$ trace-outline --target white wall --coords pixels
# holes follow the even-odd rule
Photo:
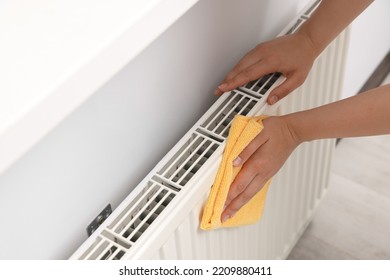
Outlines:
[[[297,1],[221,0],[201,0],[187,13],[104,86],[91,98],[46,137],[11,168],[0,177],[0,207],[2,227],[0,234],[0,259],[47,259],[68,258],[86,237],[85,228],[108,202],[115,208],[124,198],[215,100],[211,93],[226,73],[240,57],[259,42],[273,37],[296,15]]]
[[[0,207],[2,226],[0,233],[0,259],[48,259],[67,258],[86,237],[85,228],[108,202],[115,208],[123,199],[215,100],[212,93],[217,84],[240,57],[259,42],[274,37],[294,16],[298,8],[302,8],[302,1],[215,0],[211,1],[202,0],[130,63],[16,164],[0,177]],[[386,53],[390,44],[388,28],[390,19],[387,14],[390,2],[383,0],[377,0],[362,17],[357,20],[353,27],[351,48],[346,75],[345,92],[356,92]]]
[[[390,1],[386,0],[375,0],[352,24],[350,42],[345,73],[345,77],[343,89],[343,97],[351,96],[357,93],[367,80],[382,60],[390,50],[390,34],[389,30],[390,24]]]

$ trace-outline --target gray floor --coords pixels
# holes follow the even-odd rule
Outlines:
[[[329,192],[320,206],[309,226],[287,259],[390,259],[390,134],[385,136],[365,137],[343,139],[336,148],[335,159],[333,165]],[[385,82],[390,83],[390,74]]]

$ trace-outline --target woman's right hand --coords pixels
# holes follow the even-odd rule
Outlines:
[[[225,203],[225,207],[221,217],[221,222],[225,222],[229,218],[233,217],[238,210],[247,203],[262,189],[266,182],[276,174],[297,146],[302,142],[287,120],[285,116],[279,117],[269,117],[263,120],[264,128],[239,155],[233,162],[233,166],[242,166],[242,168],[235,178],[229,190]]]
[[[270,41],[259,44],[242,58],[226,76],[220,85],[216,89],[215,94],[219,95],[243,85],[248,82],[255,80],[269,73],[280,72],[286,79],[283,83],[274,89],[270,94],[267,101],[271,105],[283,98],[302,84],[305,80],[310,70],[317,55],[310,39],[306,34],[298,32],[291,35],[282,36]]]

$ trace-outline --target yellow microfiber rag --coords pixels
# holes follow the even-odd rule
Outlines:
[[[232,227],[246,225],[254,223],[260,219],[263,211],[267,191],[271,180],[269,180],[259,192],[232,217],[223,223],[221,221],[221,216],[230,186],[242,167],[233,167],[233,162],[249,143],[260,133],[263,128],[262,120],[267,116],[251,117],[237,115],[233,120],[226,143],[221,163],[216,177],[204,209],[200,227],[205,230],[215,229],[221,227]]]

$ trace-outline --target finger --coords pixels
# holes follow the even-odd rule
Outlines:
[[[229,190],[225,203],[225,207],[230,204],[232,200],[233,200],[243,192],[244,192],[247,187],[250,183],[255,177],[257,173],[256,168],[255,170],[254,164],[248,164],[243,166],[243,167],[237,175],[230,187]]]
[[[230,204],[226,207],[221,216],[221,221],[224,222],[228,219],[232,217],[246,204],[260,191],[266,182],[260,175],[257,175],[251,182],[245,190],[233,200],[232,200]]]
[[[232,200],[237,196],[244,191],[246,187],[251,181],[254,177],[257,171],[252,169],[255,167],[256,169],[256,164],[252,161],[245,165],[237,175],[230,188],[225,202],[225,206],[229,204],[231,200]],[[267,140],[267,138],[264,133],[261,133],[254,138],[250,143],[240,154],[233,162],[233,166],[239,166],[245,164],[250,158]]]
[[[230,187],[225,203],[225,207],[230,204],[230,202],[243,192],[244,192],[247,187],[256,175],[258,172],[258,165],[255,160],[252,156],[256,151],[260,151],[259,149],[263,144],[267,142],[268,137],[263,133],[259,133],[250,143],[240,154],[234,161],[233,165],[237,166],[239,165],[243,165],[243,167],[237,175]]]
[[[227,81],[231,79],[237,75],[239,73],[243,71],[247,68],[257,63],[259,61],[251,61],[242,59],[237,65],[234,66],[234,67],[225,77],[223,82]]]
[[[251,157],[253,153],[257,150],[266,142],[268,138],[265,134],[260,132],[244,149],[239,155],[233,162],[233,166],[238,166],[242,165]]]
[[[215,88],[214,95],[219,96],[223,94],[224,92],[217,88],[216,90]]]
[[[302,79],[297,75],[293,75],[285,80],[285,81],[278,86],[273,89],[272,91],[269,95],[267,99],[268,104],[272,105],[274,104],[289,94],[293,91],[303,83]]]
[[[251,66],[260,62],[261,61],[261,57],[256,51],[256,49],[253,49],[242,58],[233,68],[225,77],[224,80],[225,81],[232,79],[234,77],[239,73],[245,69]]]
[[[224,92],[232,90],[249,82],[272,72],[266,63],[260,62],[257,63],[252,65],[244,69],[237,74],[237,75],[230,79],[225,81],[224,83],[219,86],[218,85],[218,89]]]
[[[258,54],[254,54],[256,53],[256,49],[253,49],[244,56],[232,69],[225,77],[221,83],[217,88],[214,93],[214,94],[219,96],[220,95],[225,91],[221,89],[221,85],[222,85],[233,78],[245,69],[259,62],[261,59]]]

